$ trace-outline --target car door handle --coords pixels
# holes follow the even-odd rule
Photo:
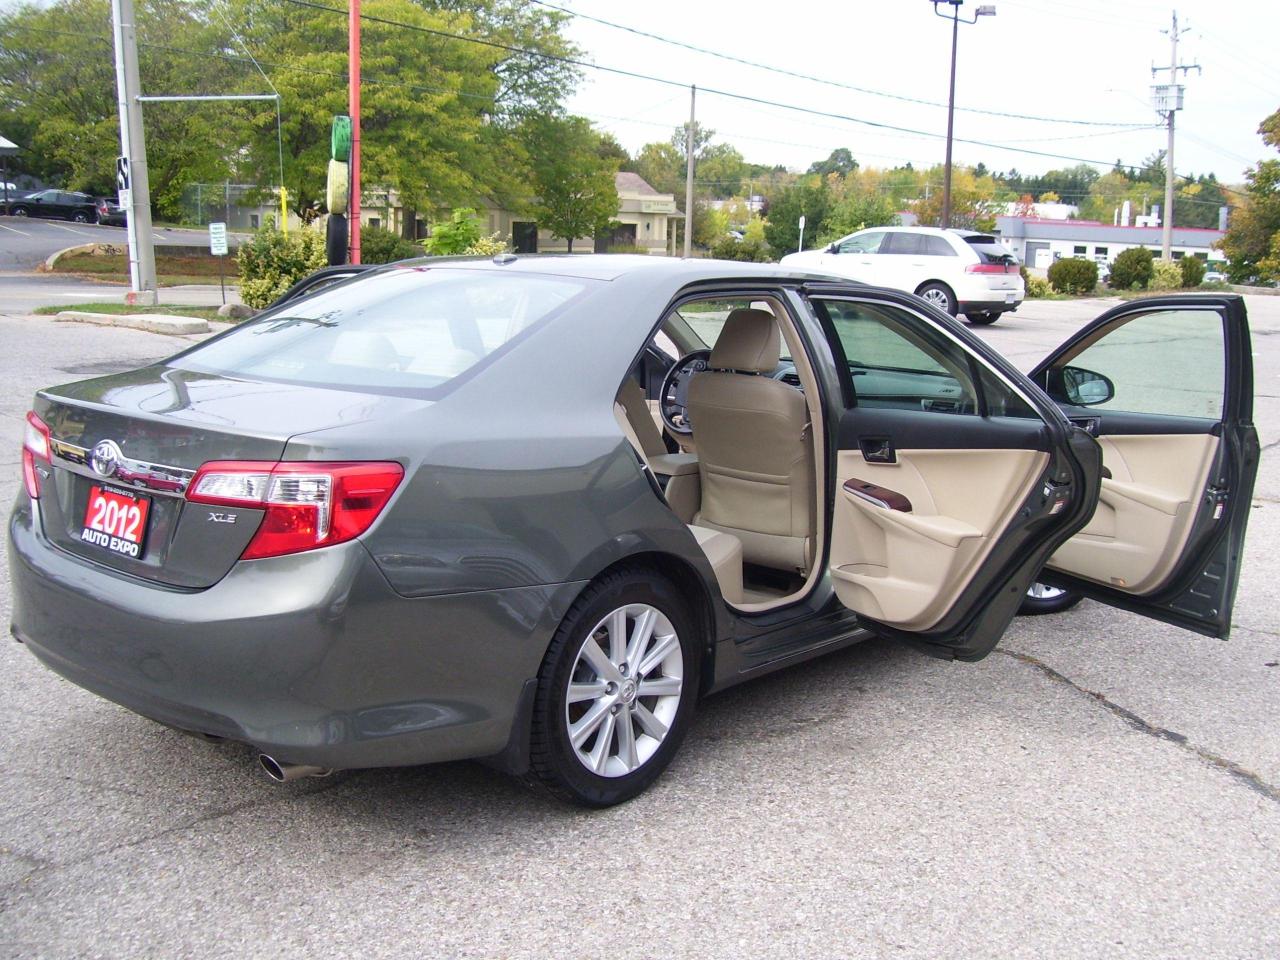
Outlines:
[[[1070,418],[1070,422],[1086,432],[1091,436],[1098,437],[1100,432],[1100,417],[1084,417],[1082,418]]]
[[[891,439],[886,437],[861,437],[859,441],[859,446],[865,461],[872,463],[884,463],[889,464],[897,462],[896,451]]]

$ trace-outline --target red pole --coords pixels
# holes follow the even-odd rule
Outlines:
[[[352,137],[350,167],[349,225],[350,229],[349,263],[360,264],[360,199],[361,195],[360,178],[360,67],[361,45],[360,22],[360,0],[349,0],[349,110],[352,121]]]

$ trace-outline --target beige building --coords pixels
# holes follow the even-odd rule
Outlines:
[[[673,193],[660,193],[636,173],[617,173],[614,180],[619,199],[618,226],[608,235],[575,239],[572,250],[576,253],[603,252],[639,252],[662,255],[668,252],[674,232],[671,223],[684,217],[677,209]],[[486,203],[479,208],[482,230],[488,234],[498,233],[509,240],[515,253],[562,253],[568,250],[567,241],[553,236],[527,216]],[[362,224],[402,232],[403,211],[394,192],[366,192],[361,214]],[[415,229],[418,236],[428,236],[429,226],[420,217]]]

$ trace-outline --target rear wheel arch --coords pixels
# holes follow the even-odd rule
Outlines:
[[[674,554],[657,551],[647,551],[626,556],[609,564],[583,585],[579,597],[597,583],[621,571],[642,573],[646,571],[656,574],[670,582],[685,603],[686,609],[700,634],[702,653],[700,660],[700,693],[705,692],[713,684],[715,648],[718,635],[713,596],[702,574],[692,563]]]
[[[923,296],[931,288],[940,288],[946,295],[950,302],[949,308],[946,312],[953,316],[957,316],[959,302],[956,294],[951,285],[942,280],[930,279],[918,285],[914,292],[916,296]]]

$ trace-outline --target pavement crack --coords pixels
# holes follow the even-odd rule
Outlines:
[[[1093,700],[1134,729],[1149,736],[1172,743],[1201,760],[1227,773],[1249,789],[1276,803],[1280,803],[1280,789],[1238,763],[1192,743],[1185,735],[1151,723],[1100,693],[1082,686],[1034,656],[1016,651],[1001,649],[1004,655],[1033,667],[1053,681],[1064,685]]]

